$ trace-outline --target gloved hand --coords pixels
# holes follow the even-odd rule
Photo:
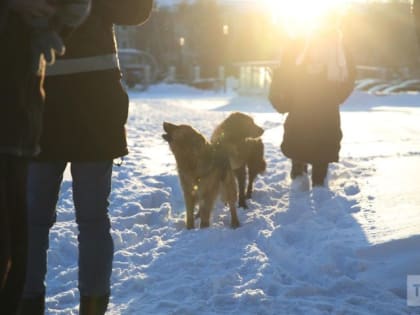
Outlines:
[[[32,32],[31,44],[33,61],[32,64],[33,70],[37,73],[42,69],[44,61],[48,64],[54,63],[56,54],[61,55],[66,51],[61,37],[67,35],[84,21],[90,12],[91,4],[91,0],[47,0],[48,4],[53,7],[55,11],[52,17],[49,15],[40,15],[36,14],[26,15],[25,19],[31,28]]]
[[[54,29],[50,28],[48,18],[44,17],[31,17],[30,22],[29,22],[32,28],[31,43],[31,48],[33,61],[32,62],[33,71],[36,73],[40,72],[43,66],[44,61],[48,64],[54,63],[56,54],[63,55],[65,51],[65,47],[63,42],[61,38],[58,34]]]
[[[53,18],[52,24],[55,28],[59,30],[60,34],[65,36],[74,29],[81,24],[82,24],[89,14],[91,7],[91,0],[56,0],[53,2],[56,8],[56,13]]]

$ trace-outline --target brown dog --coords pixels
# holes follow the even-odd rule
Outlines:
[[[164,121],[163,128],[166,134],[161,135],[169,144],[171,150],[175,157],[180,181],[183,190],[187,216],[187,228],[190,229],[194,228],[194,209],[197,204],[199,208],[200,224],[200,228],[208,227],[210,223],[210,216],[216,200],[220,193],[223,202],[229,205],[231,216],[231,226],[234,228],[240,226],[236,211],[237,192],[235,180],[235,176],[230,166],[228,156],[221,146],[216,144],[210,144],[205,137],[189,125],[175,125]]]
[[[266,170],[266,163],[264,159],[264,146],[260,138],[265,130],[255,124],[251,116],[238,112],[229,115],[215,130],[211,138],[211,142],[219,144],[225,149],[229,156],[230,164],[235,173],[238,182],[239,198],[239,206],[247,209],[246,198],[252,198],[253,183],[257,175]],[[246,195],[245,190],[246,174],[248,170],[248,185]]]

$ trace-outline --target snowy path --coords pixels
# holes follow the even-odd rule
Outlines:
[[[272,110],[265,100],[254,98],[234,98],[175,88],[156,87],[146,94],[133,94],[128,127],[130,153],[122,167],[115,167],[111,209],[114,241],[116,246],[110,314],[177,314],[181,315],[256,314],[260,315],[291,314],[420,314],[420,309],[406,307],[406,274],[420,274],[420,172],[420,108],[405,103],[405,98],[388,100],[354,95],[343,109],[343,132],[342,162],[331,166],[329,190],[317,190],[305,193],[290,193],[289,163],[279,150],[283,118]],[[266,129],[264,136],[267,172],[257,180],[255,194],[248,210],[238,210],[242,228],[230,230],[228,211],[219,204],[214,213],[211,229],[187,231],[184,227],[184,207],[173,158],[161,137],[163,121],[191,124],[208,136],[212,130],[229,112],[237,110],[248,112]],[[60,202],[59,222],[52,232],[49,261],[47,314],[77,314],[77,244],[71,198],[70,182],[63,183],[63,195]],[[375,107],[375,102],[382,101],[390,107]]]

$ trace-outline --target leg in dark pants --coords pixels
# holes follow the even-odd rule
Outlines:
[[[58,200],[60,187],[63,177],[63,173],[66,166],[65,162],[38,162],[34,163],[30,163],[28,173],[27,197],[28,203],[28,260],[27,275],[24,292],[24,298],[22,302],[20,313],[22,315],[44,315],[45,293],[45,286],[44,282],[47,269],[47,251],[49,247],[49,232],[56,220],[56,205]]]
[[[326,177],[328,172],[328,168],[329,164],[327,163],[314,163],[312,166],[312,185],[313,187],[318,186],[324,186]]]
[[[301,176],[307,174],[308,170],[308,165],[305,163],[300,161],[294,160],[292,160],[291,178],[294,179],[299,176]]]
[[[0,157],[0,287],[1,293],[6,283],[7,276],[11,266],[11,248],[10,225],[9,220],[8,201],[8,197],[6,189],[8,187],[7,172],[7,163],[5,158]]]
[[[111,189],[112,161],[105,162],[85,163],[71,163],[71,170],[73,181],[73,196],[79,233],[79,289],[81,296],[81,314],[104,314],[107,307],[110,290],[110,280],[112,268],[113,248],[113,243],[110,231],[110,222],[108,216],[108,199]],[[28,188],[29,214],[29,231],[30,235],[28,275],[25,287],[25,303],[22,314],[34,315],[43,313],[43,298],[45,294],[44,280],[47,269],[47,255],[49,231],[56,219],[56,207],[66,162],[48,162],[44,163],[32,163],[30,167]],[[35,313],[34,307],[41,311]]]
[[[103,315],[107,308],[110,293],[112,266],[114,246],[110,231],[110,222],[108,214],[108,198],[111,191],[112,161],[103,161],[105,162],[79,163],[72,163],[71,170],[73,181],[73,196],[76,213],[76,220],[79,231],[78,239],[79,243],[79,289],[81,297],[80,312],[81,315]]]
[[[0,156],[0,204],[2,236],[0,254],[1,281],[3,280],[2,287],[0,291],[0,300],[1,314],[7,315],[16,314],[20,301],[24,284],[26,272],[27,244],[27,228],[26,205],[26,186],[27,164],[26,160],[14,157]]]

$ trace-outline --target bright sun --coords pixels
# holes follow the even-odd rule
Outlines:
[[[282,23],[290,33],[306,32],[311,30],[316,27],[331,10],[342,10],[349,1],[347,0],[263,0],[264,5],[271,13],[275,22]]]

